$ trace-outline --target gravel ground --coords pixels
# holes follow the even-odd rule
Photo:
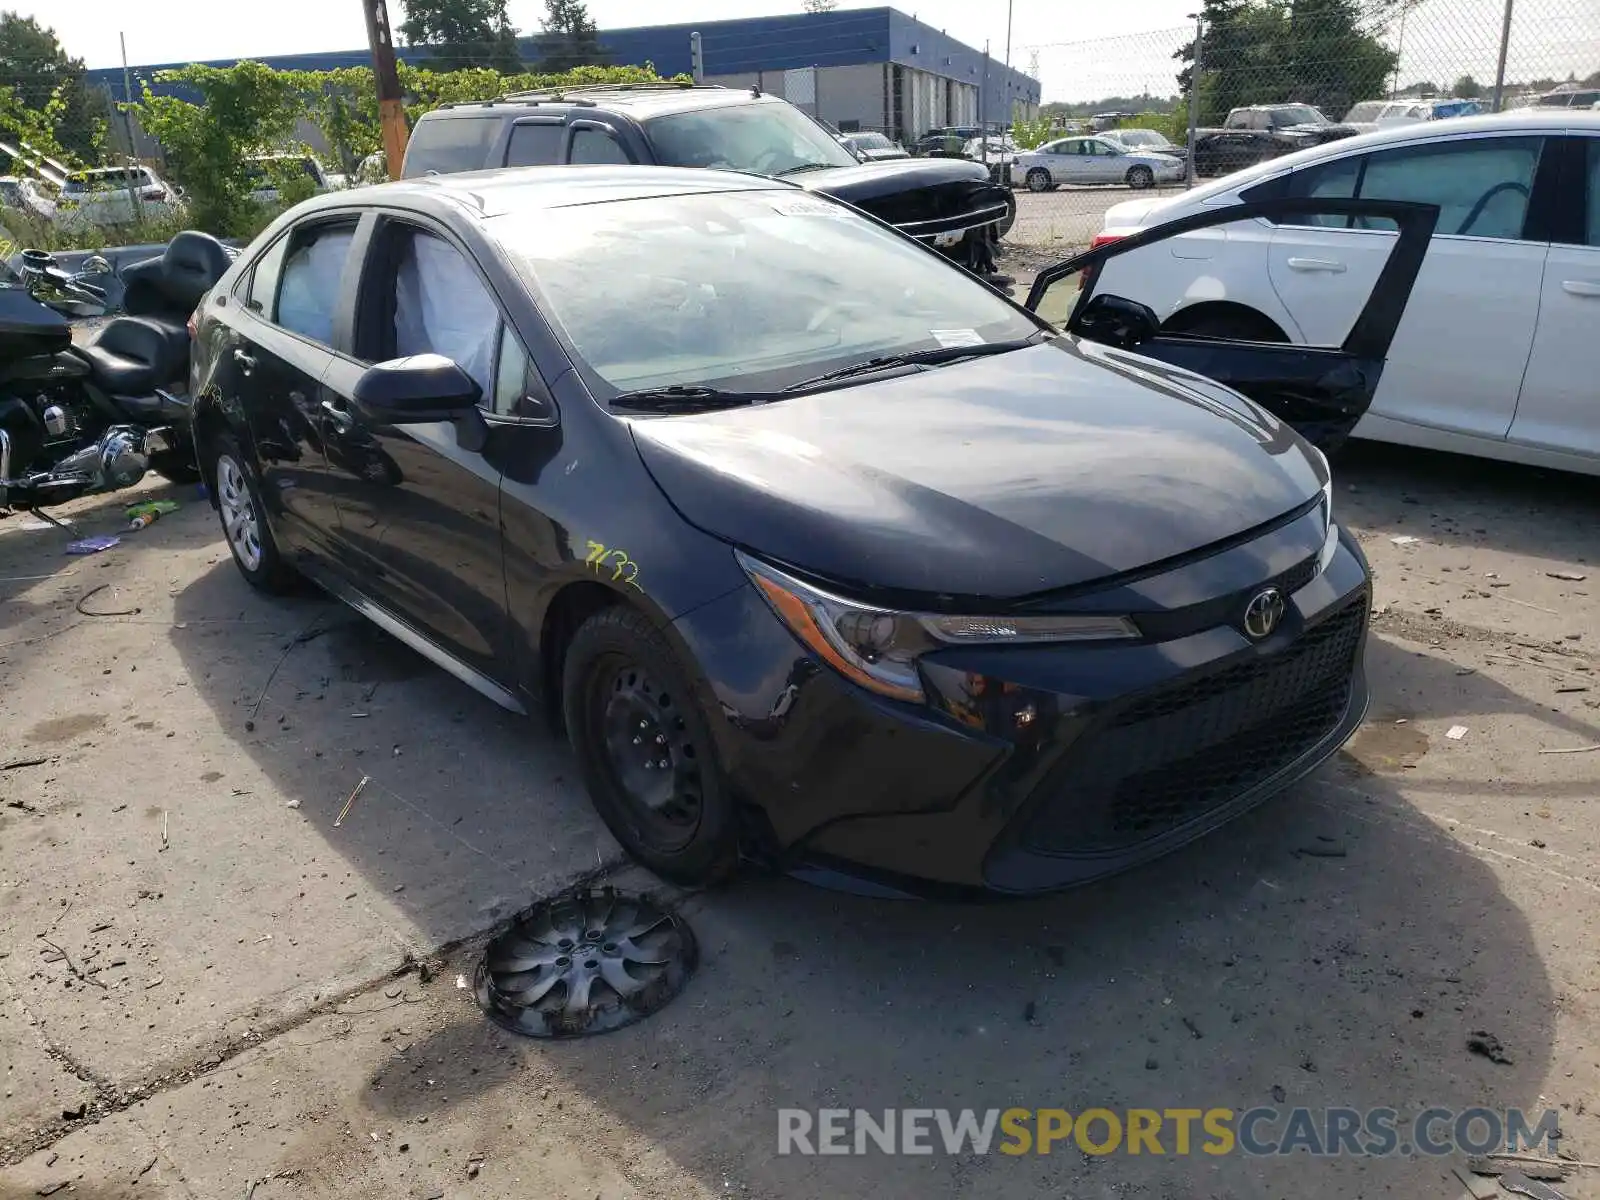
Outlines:
[[[764,878],[677,899],[699,933],[703,962],[684,995],[645,1023],[601,1039],[545,1045],[490,1027],[464,989],[482,933],[534,897],[618,859],[573,779],[566,750],[323,599],[258,599],[237,578],[208,508],[187,489],[148,488],[185,506],[100,556],[66,557],[63,536],[16,515],[0,523],[0,765],[0,800],[0,1199],[71,1184],[73,1197],[698,1197],[1321,1198],[1461,1195],[1451,1158],[1089,1156],[1063,1146],[1049,1156],[777,1157],[778,1107],[1229,1107],[1556,1107],[1569,1150],[1600,1160],[1596,811],[1600,753],[1555,753],[1600,743],[1600,520],[1595,481],[1413,452],[1362,447],[1339,461],[1338,517],[1359,533],[1378,573],[1370,719],[1344,753],[1306,784],[1174,857],[1099,886],[1046,900],[983,906],[883,903]],[[117,530],[126,494],[64,509],[85,533]],[[1474,1030],[1498,1037],[1506,1063],[1468,1052]],[[1600,1192],[1581,1176],[1558,1186],[1573,1200]],[[337,814],[363,776],[371,781],[340,826]],[[656,886],[624,867],[625,886]]]

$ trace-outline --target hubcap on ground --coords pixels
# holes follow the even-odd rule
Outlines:
[[[639,665],[625,661],[603,676],[604,686],[597,698],[606,754],[616,782],[633,807],[641,835],[666,852],[679,849],[694,836],[701,818],[701,778],[699,761],[679,706],[680,700],[661,688]]]
[[[217,462],[217,486],[220,514],[230,546],[242,565],[252,572],[260,567],[262,555],[259,522],[254,501],[248,488],[242,469],[229,455],[221,455]]]
[[[627,1025],[659,1009],[678,993],[696,963],[696,940],[685,921],[648,900],[605,888],[541,902],[519,917],[509,930],[489,943],[475,976],[475,996],[486,1015],[507,1029],[534,1037],[559,1037],[604,1032]]]

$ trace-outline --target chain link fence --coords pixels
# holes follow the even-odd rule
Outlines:
[[[1536,104],[1589,108],[1600,99],[1600,0],[1211,0],[1197,25],[1110,38],[1024,47],[1014,61],[1045,82],[1046,101],[1039,126],[1018,127],[1021,152],[1015,172],[1019,214],[1008,244],[1064,251],[1086,245],[1101,228],[1107,207],[1131,198],[1167,193],[1308,145],[1395,124]],[[1178,159],[1186,168],[1141,170],[1151,152]]]

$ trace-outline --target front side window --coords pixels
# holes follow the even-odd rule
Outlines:
[[[710,108],[656,118],[645,124],[647,138],[660,165],[717,168],[776,176],[795,174],[820,168],[857,165],[857,160],[836,140],[801,111],[786,103],[757,102],[745,104]]]
[[[830,370],[889,353],[1028,338],[1041,330],[1033,320],[958,268],[826,199],[782,190],[653,197],[490,217],[487,224],[602,391],[706,384],[736,390],[778,390]]]
[[[581,165],[625,165],[631,161],[616,138],[601,130],[580,128],[573,131],[569,163]]]
[[[296,231],[285,240],[287,255],[282,266],[273,318],[279,326],[325,345],[332,343],[334,320],[344,266],[356,231],[355,221],[323,224]]]
[[[1587,200],[1586,245],[1600,247],[1600,137],[1591,137],[1587,139]]]
[[[398,357],[434,352],[452,360],[478,384],[481,396],[487,404],[493,395],[494,365],[501,319],[497,303],[471,263],[450,242],[421,230],[405,229],[401,234],[393,281],[393,354]]]

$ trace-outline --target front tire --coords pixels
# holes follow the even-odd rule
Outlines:
[[[1049,172],[1042,168],[1035,168],[1028,171],[1025,178],[1026,186],[1030,192],[1042,193],[1054,190],[1055,185]]]
[[[209,451],[218,509],[223,531],[237,568],[251,586],[268,594],[283,594],[294,590],[299,578],[282,556],[266,518],[259,482],[235,439],[228,435],[220,435],[211,442]]]
[[[708,722],[669,643],[641,612],[618,604],[595,613],[578,629],[564,656],[562,688],[565,722],[589,795],[600,816],[632,857],[668,881],[689,885],[708,885],[726,878],[738,864],[738,835],[734,801],[718,764]]]
[[[1152,170],[1148,167],[1139,165],[1130,168],[1126,176],[1126,181],[1129,187],[1138,190],[1144,190],[1153,187],[1155,182]]]

